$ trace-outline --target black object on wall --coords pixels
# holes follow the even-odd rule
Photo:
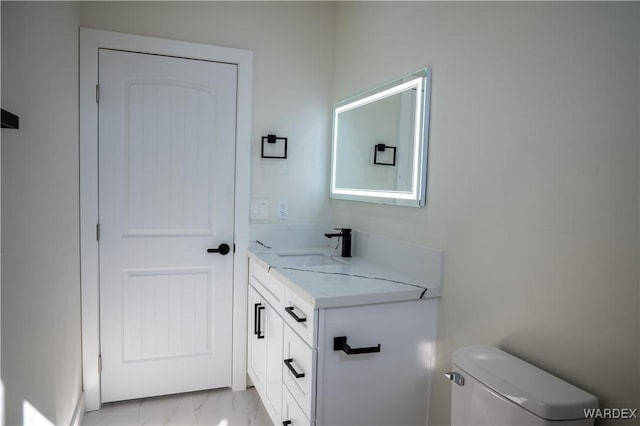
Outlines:
[[[19,127],[19,117],[3,109],[1,109],[1,128],[5,128],[18,129]]]
[[[396,152],[397,148],[393,146],[386,145],[382,143],[374,145],[374,164],[379,165],[392,166],[396,166]],[[378,156],[378,152],[384,152],[388,149],[393,150],[392,162],[387,162],[379,161]]]
[[[262,137],[261,158],[282,159],[287,159],[287,144],[288,138],[284,137],[278,137],[274,134],[270,134]],[[274,154],[269,154],[265,152],[265,142],[270,146],[276,146],[278,141],[283,141],[283,148],[280,148],[281,152]]]

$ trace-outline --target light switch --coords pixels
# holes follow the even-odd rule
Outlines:
[[[269,199],[251,199],[250,208],[250,219],[264,220],[269,218]]]

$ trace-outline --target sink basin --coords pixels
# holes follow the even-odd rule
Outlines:
[[[291,264],[297,267],[309,267],[318,266],[335,265],[344,264],[344,262],[328,255],[315,253],[310,254],[306,253],[304,254],[278,254],[279,257],[287,260]]]

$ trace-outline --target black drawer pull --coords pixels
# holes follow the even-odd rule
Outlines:
[[[255,303],[254,306],[254,335],[257,335],[258,333],[258,322],[257,313],[257,309],[260,305],[260,303]]]
[[[266,338],[261,329],[262,327],[261,320],[261,311],[265,310],[265,306],[258,306],[257,309],[257,338],[260,339]]]
[[[290,371],[294,376],[296,378],[300,378],[305,377],[305,373],[300,373],[296,371],[292,364],[293,359],[291,358],[284,360],[284,363]]]
[[[285,311],[289,313],[297,322],[306,322],[307,318],[302,318],[297,316],[294,312],[294,307],[292,306],[290,307],[285,307]]]
[[[347,336],[342,336],[340,337],[334,337],[334,351],[342,351],[349,355],[361,354],[370,353],[376,353],[381,351],[381,345],[379,344],[373,347],[351,348],[347,343]]]
[[[286,420],[282,422],[282,425],[284,426],[288,426],[292,424],[292,421],[290,420]]]

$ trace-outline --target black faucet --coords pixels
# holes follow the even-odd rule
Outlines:
[[[351,244],[352,236],[350,228],[341,228],[339,233],[325,233],[324,235],[328,238],[338,237],[338,238],[342,237],[342,252],[341,257],[351,257]]]

